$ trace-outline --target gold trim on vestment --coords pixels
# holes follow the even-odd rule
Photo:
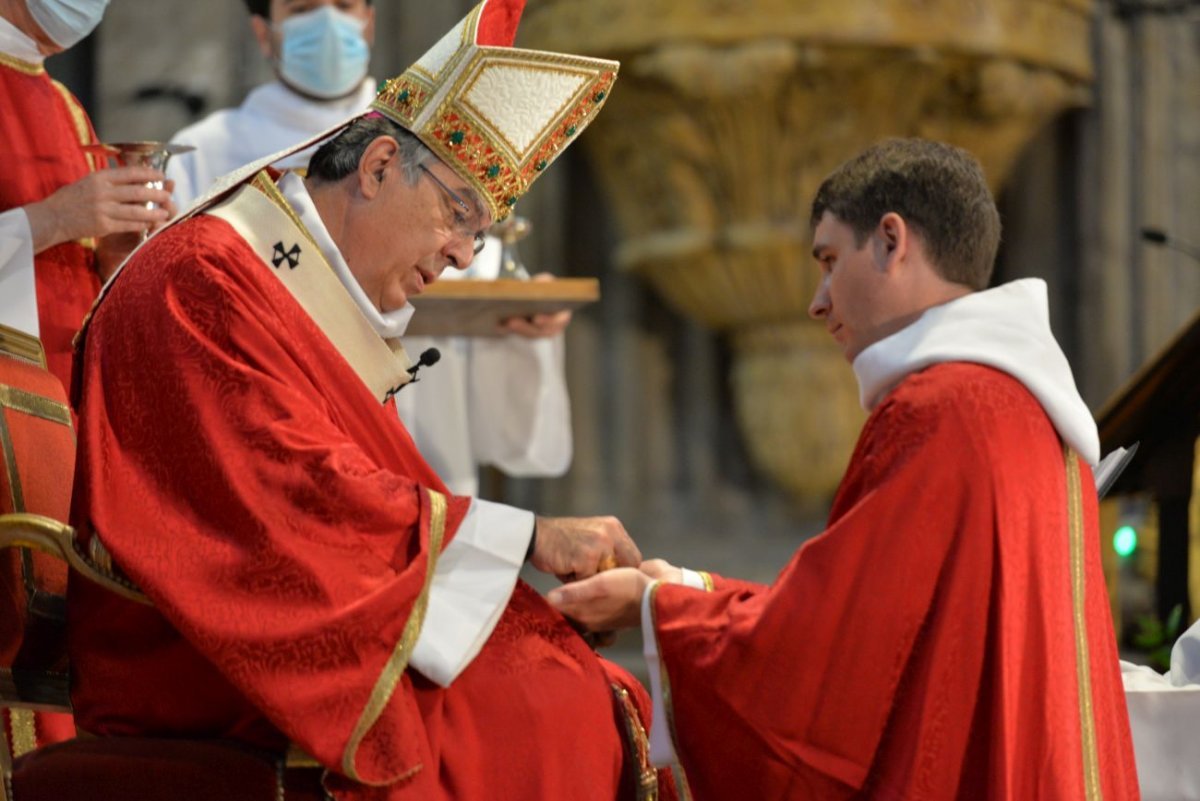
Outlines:
[[[1084,539],[1080,472],[1078,456],[1068,447],[1064,446],[1067,477],[1071,579],[1079,702],[1081,721],[1081,736],[1085,797],[1089,801],[1101,801],[1102,797],[1090,676],[1090,663],[1086,622],[1085,569],[1085,543]]]
[[[52,422],[71,427],[72,421],[68,407],[63,403],[8,385],[0,384],[0,407],[16,411]]]
[[[0,411],[0,453],[2,453],[10,487],[10,500],[13,512],[25,512],[23,492],[15,456],[15,452],[6,416]]]
[[[17,329],[0,324],[0,353],[31,364],[37,367],[47,368],[43,346],[38,338]]]
[[[7,67],[27,75],[35,76],[45,73],[45,69],[44,64],[37,64],[25,61],[4,53],[0,53],[0,65]]]
[[[276,184],[267,172],[263,171],[258,173],[251,181],[251,185],[265,196],[287,216],[292,223],[310,242],[321,256],[321,261],[332,271],[312,234],[307,228],[279,190]]]
[[[632,760],[631,771],[634,778],[636,801],[658,801],[659,795],[657,772],[649,759],[649,738],[628,690],[616,683],[611,683],[610,687],[614,694],[621,714],[625,742],[627,746],[625,755],[627,760]]]
[[[685,771],[681,763],[682,758],[677,735],[670,682],[665,659],[659,647],[659,678],[662,694],[668,732],[676,757],[676,761],[672,768],[676,780],[677,790],[681,801],[691,801],[692,797]],[[656,582],[651,585],[649,603],[653,630],[652,635],[657,640],[658,625],[657,620],[656,595],[663,582]]]
[[[356,765],[357,751],[363,740],[382,714],[401,679],[420,633],[427,608],[430,589],[444,537],[447,512],[446,496],[426,488],[431,503],[427,565],[423,586],[414,604],[400,639],[377,681],[366,706],[350,737],[343,755],[342,764],[343,774],[355,781],[373,786],[383,786],[407,779],[423,768],[418,764],[393,777],[380,782],[367,782],[359,776]]]
[[[9,708],[13,751],[12,754],[13,758],[18,758],[37,749],[37,743],[35,715],[33,710],[20,708]]]
[[[710,573],[706,571],[697,571],[703,583],[706,592],[712,592],[714,589],[714,582]]]
[[[399,338],[385,339],[374,329],[348,291],[312,236],[267,173],[263,170],[228,197],[202,212],[227,222],[285,288],[377,399],[383,404],[401,386],[413,380],[407,369],[410,365]],[[307,242],[304,260],[288,261],[285,268],[279,249],[284,241],[293,242],[297,231]],[[315,263],[306,257],[314,253]],[[292,248],[299,250],[298,241]]]
[[[52,81],[53,86],[59,93],[72,119],[80,145],[84,146],[96,144],[90,122],[84,110],[68,89],[58,81]],[[92,173],[107,166],[107,158],[93,153],[84,152]],[[95,238],[89,238],[79,240],[80,244],[91,249],[95,249]]]

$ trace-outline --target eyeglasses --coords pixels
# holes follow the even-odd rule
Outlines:
[[[470,207],[462,197],[443,182],[427,166],[423,164],[418,167],[438,186],[446,193],[452,201],[461,211],[456,211],[454,215],[454,228],[456,233],[464,237],[471,238],[473,243],[473,252],[476,256],[481,252],[485,244],[484,234],[476,229],[472,222],[473,215]]]

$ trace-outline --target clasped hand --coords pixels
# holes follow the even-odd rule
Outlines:
[[[655,580],[673,583],[682,583],[682,570],[660,559],[644,561],[636,568],[631,567],[609,570],[580,581],[573,582],[553,590],[547,596],[548,602],[566,616],[591,632],[606,632],[635,627],[640,624],[641,604],[646,588]]]

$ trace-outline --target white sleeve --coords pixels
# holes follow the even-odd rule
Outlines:
[[[438,685],[446,687],[469,665],[490,636],[511,595],[532,536],[535,520],[533,513],[505,505],[474,499],[452,542],[441,553],[432,581],[424,623],[410,659],[410,665]]]
[[[644,592],[641,605],[641,624],[643,636],[644,653],[652,699],[652,725],[650,733],[650,761],[657,767],[666,767],[678,761],[670,731],[670,724],[667,718],[662,677],[662,669],[651,607],[652,590],[659,582],[650,583]]]
[[[665,707],[665,689],[663,685],[663,675],[651,605],[652,588],[660,582],[656,581],[647,587],[643,595],[641,607],[641,624],[644,648],[643,653],[647,668],[652,700],[652,725],[650,735],[650,760],[657,767],[666,767],[678,761],[671,735]],[[682,585],[705,591],[707,585],[700,573],[682,567]]]
[[[490,338],[476,338],[471,341],[469,391],[471,429],[475,459],[480,464],[490,464],[513,476],[557,476],[565,472],[571,461],[573,447],[569,400],[564,372],[564,339],[561,333],[553,337],[533,339],[512,335]]]
[[[0,213],[0,323],[19,330],[36,337],[40,336],[38,320],[36,286],[32,234],[24,208],[16,208]]]

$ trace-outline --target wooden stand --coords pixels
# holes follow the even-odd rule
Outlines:
[[[564,278],[548,281],[489,280],[447,280],[437,282],[410,300],[416,311],[406,333],[411,335],[432,336],[496,336],[501,334],[500,324],[504,319],[576,309],[599,299],[599,284],[596,278]]]

